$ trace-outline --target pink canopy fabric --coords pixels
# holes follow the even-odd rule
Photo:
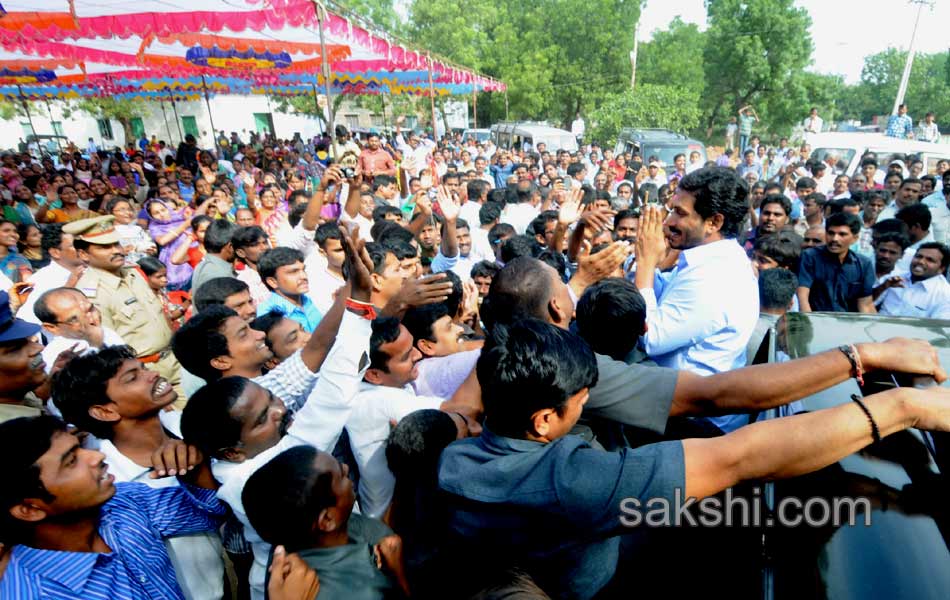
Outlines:
[[[316,4],[311,0],[140,0],[107,3],[100,0],[3,0],[0,21],[0,94],[10,97],[61,98],[96,96],[161,97],[161,93],[193,93],[312,94],[324,83]],[[385,33],[325,10],[324,31],[333,93],[392,94],[429,94],[430,69],[433,94],[442,95],[505,90],[505,84],[398,42]]]

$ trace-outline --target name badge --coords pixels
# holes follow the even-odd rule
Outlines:
[[[133,297],[132,297],[123,302],[126,305],[130,305],[137,302],[137,298]]]

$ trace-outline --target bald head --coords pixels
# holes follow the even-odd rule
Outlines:
[[[566,327],[573,315],[574,308],[567,288],[553,268],[538,259],[522,256],[510,261],[493,279],[489,292],[484,301],[482,312],[484,322],[490,329],[496,323],[508,324],[523,318],[535,318],[561,326]]]
[[[98,311],[85,295],[75,288],[62,287],[47,291],[39,298],[34,306],[34,313],[41,322],[45,331],[54,336],[87,341],[94,348],[102,347],[103,333]]]

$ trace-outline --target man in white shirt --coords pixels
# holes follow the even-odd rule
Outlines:
[[[811,142],[813,136],[821,132],[823,125],[823,119],[819,117],[817,108],[813,107],[810,111],[810,115],[804,121],[804,126],[805,142]]]
[[[935,242],[927,242],[919,246],[911,262],[909,272],[903,272],[896,276],[900,279],[900,283],[890,286],[882,295],[879,312],[886,315],[950,320],[950,285],[944,275],[950,265],[950,248],[943,244]]]
[[[930,230],[932,221],[930,210],[924,205],[919,203],[906,206],[896,213],[896,218],[908,225],[908,235],[912,244],[904,252],[902,257],[895,266],[895,272],[905,272],[910,270],[912,261],[920,247],[924,244],[935,241],[934,237]]]
[[[490,188],[483,180],[476,179],[468,182],[466,186],[467,199],[460,209],[459,217],[473,226],[477,226],[479,222],[479,212],[481,208],[488,199],[488,192]]]
[[[428,167],[433,152],[436,148],[436,144],[431,140],[425,138],[421,138],[413,131],[409,131],[404,139],[401,129],[401,125],[405,122],[405,117],[401,114],[396,120],[396,146],[406,159],[411,158],[407,163],[404,159],[404,168],[407,164],[409,175],[413,177],[418,176],[420,170]]]
[[[689,370],[702,375],[710,375],[745,366],[747,344],[752,334],[759,312],[758,286],[748,258],[735,239],[748,210],[748,191],[732,169],[715,167],[699,170],[687,175],[681,180],[668,217],[662,207],[649,207],[642,215],[636,250],[638,264],[635,281],[647,305],[647,331],[643,338],[645,351],[661,366]],[[667,252],[667,241],[670,247],[681,251],[676,268],[667,275],[655,270]],[[730,431],[748,422],[748,415],[731,415],[712,420],[724,431]]]
[[[395,481],[385,458],[385,443],[390,431],[392,422],[398,422],[407,415],[419,409],[437,409],[443,406],[444,398],[417,396],[411,385],[418,375],[418,363],[422,356],[418,349],[413,346],[413,339],[409,331],[394,318],[384,318],[373,321],[373,334],[370,340],[370,365],[365,374],[346,426],[351,446],[360,471],[359,496],[361,515],[379,519],[386,511],[391,501]]]
[[[931,229],[936,241],[943,243],[950,241],[950,170],[941,177],[942,184],[941,188],[923,199],[922,203],[927,206],[930,210],[932,218],[932,224]]]
[[[343,233],[339,226],[335,223],[330,222],[321,225],[316,229],[315,238],[318,250],[305,259],[305,269],[310,285],[310,290],[308,294],[322,314],[326,314],[333,304],[335,292],[345,284],[342,269],[345,259],[345,254],[342,243]]]
[[[46,292],[37,298],[34,306],[35,314],[42,326],[44,334],[51,340],[42,352],[48,374],[51,370],[56,359],[63,351],[70,350],[80,356],[92,353],[106,346],[123,345],[124,341],[114,330],[102,326],[98,311],[83,293],[74,288],[60,287]]]
[[[518,234],[524,234],[530,224],[539,214],[538,205],[541,199],[540,191],[533,185],[525,190],[518,186],[501,213],[500,222],[510,224]]]
[[[919,125],[919,129],[918,140],[925,142],[939,143],[940,139],[940,134],[938,126],[935,120],[935,116],[933,112],[929,112],[925,115],[925,119]]]
[[[62,233],[62,225],[44,225],[41,244],[44,253],[48,254],[51,260],[50,264],[36,271],[30,276],[29,281],[33,289],[24,303],[17,312],[17,317],[35,324],[40,324],[40,320],[34,313],[34,306],[39,297],[49,290],[61,287],[74,287],[79,280],[85,270],[85,265],[78,256],[73,244],[73,235],[66,233]]]

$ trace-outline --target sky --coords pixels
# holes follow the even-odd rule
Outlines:
[[[918,7],[905,0],[796,0],[794,4],[807,10],[812,18],[811,35],[814,46],[813,63],[809,70],[822,73],[843,75],[848,83],[858,82],[865,57],[892,47],[906,49],[909,44]],[[639,37],[641,41],[648,41],[653,31],[665,28],[677,14],[685,21],[705,26],[705,12],[703,0],[647,0],[647,5],[641,16]],[[945,25],[950,22],[950,0],[934,0],[932,10],[925,6],[922,13],[916,39],[917,51],[926,53],[946,52],[950,46]]]

